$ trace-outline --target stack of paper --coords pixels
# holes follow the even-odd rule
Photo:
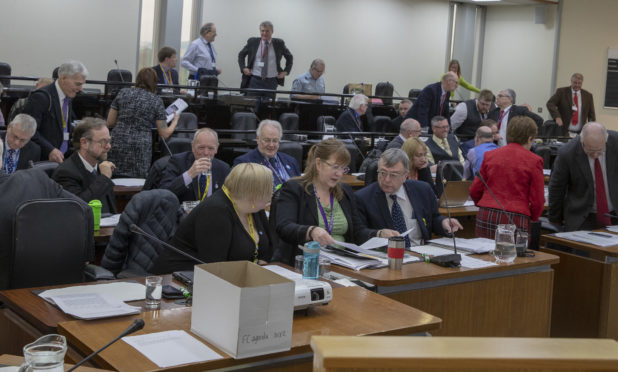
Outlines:
[[[618,235],[600,232],[586,231],[572,231],[570,232],[555,233],[554,235],[560,238],[586,243],[603,247],[608,247],[618,245]]]
[[[486,253],[494,250],[495,246],[495,241],[491,239],[483,238],[475,238],[471,239],[459,238],[455,238],[456,244],[458,250],[462,250],[478,254]],[[454,246],[452,238],[441,238],[437,239],[429,240],[429,243],[436,244],[441,246],[445,246],[453,248]]]
[[[121,301],[117,298],[108,294],[92,293],[84,294],[69,294],[52,296],[51,300],[64,312],[80,319],[93,319],[141,313],[140,312],[141,308],[128,305]]]

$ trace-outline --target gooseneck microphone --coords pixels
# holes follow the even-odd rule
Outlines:
[[[124,83],[124,81],[122,73],[120,70],[117,60],[118,59],[114,59],[114,62],[116,66],[118,73],[119,73],[121,82]]]
[[[107,344],[89,355],[76,364],[71,368],[66,371],[69,372],[74,370],[81,365],[89,360],[120,339],[130,334],[142,329],[144,327],[145,323],[143,319],[135,319],[131,325],[124,331],[122,333]]]
[[[430,262],[444,267],[456,267],[460,266],[461,260],[461,255],[457,253],[455,233],[452,230],[451,235],[453,239],[453,244],[454,250],[453,254],[449,254],[445,255],[435,256],[430,259]],[[446,184],[447,182],[443,171],[441,175],[443,186],[443,191],[448,218],[450,223],[451,215],[446,188]],[[445,164],[445,168],[449,166],[458,173],[456,169],[449,163]]]
[[[161,240],[155,236],[148,233],[135,224],[131,224],[129,227],[129,230],[134,233],[148,238],[157,242],[161,244],[167,248],[183,256],[201,264],[204,264],[205,262],[196,257],[189,254],[184,251],[177,248]]]

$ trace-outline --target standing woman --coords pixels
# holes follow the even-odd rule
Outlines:
[[[122,88],[114,99],[108,114],[107,121],[109,127],[113,129],[111,147],[108,157],[116,166],[114,176],[146,178],[152,160],[152,124],[156,122],[158,134],[165,139],[171,135],[176,127],[179,116],[176,114],[170,126],[167,126],[165,108],[161,99],[156,95],[157,83],[157,74],[152,68],[142,68],[136,76],[136,84],[134,88]]]
[[[454,59],[449,62],[448,71],[456,73],[459,78],[458,81],[459,86],[476,93],[480,93],[480,89],[467,82],[462,76],[461,73],[461,68],[458,60]],[[455,91],[451,92],[451,98],[455,97],[454,96]]]
[[[427,158],[427,154],[428,150],[426,144],[418,138],[414,137],[410,137],[403,144],[402,149],[406,154],[410,160],[409,179],[423,181],[429,184],[436,195],[437,195],[436,186],[433,179]]]

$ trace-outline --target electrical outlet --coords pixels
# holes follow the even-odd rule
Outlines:
[[[543,111],[542,107],[538,107],[537,109],[538,113],[542,113]]]

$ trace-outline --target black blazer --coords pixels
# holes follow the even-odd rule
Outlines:
[[[49,154],[54,148],[59,149],[63,141],[63,133],[62,110],[59,102],[59,98],[55,83],[51,84],[33,92],[28,99],[24,107],[23,113],[28,114],[36,120],[37,124],[37,130],[31,140],[40,146],[41,150],[41,160],[48,160]],[[69,103],[68,123],[69,133],[72,133],[72,129],[71,124],[73,120],[72,99]]]
[[[450,116],[449,108],[450,104],[450,93],[446,91],[446,98],[441,111],[440,110],[440,104],[442,93],[442,89],[441,82],[437,82],[426,86],[421,92],[414,103],[412,107],[408,112],[404,120],[408,118],[414,118],[420,123],[421,127],[428,127],[431,134],[431,127],[430,122],[433,117],[439,115],[446,117],[448,120]]]
[[[255,248],[254,242],[243,226],[234,209],[232,204],[223,191],[219,190],[191,211],[189,215],[182,220],[175,234],[171,239],[170,244],[208,263],[226,261],[253,260]],[[160,254],[150,271],[156,274],[164,274],[182,270],[192,270],[196,262],[170,250],[166,249]],[[259,236],[258,251],[258,259],[268,261],[272,256],[273,250],[272,243],[273,239],[265,212],[263,210],[252,214]]]
[[[508,113],[508,118],[507,123],[515,117],[520,116],[526,116],[531,118],[537,125],[540,130],[543,124],[543,119],[538,115],[530,111],[524,106],[520,106],[512,105]],[[497,107],[488,113],[488,119],[492,119],[497,122],[499,120],[501,108]],[[504,140],[506,141],[506,137]]]
[[[193,179],[190,187],[186,187],[184,183],[183,174],[186,171],[192,166],[195,160],[194,154],[190,151],[176,154],[171,157],[163,171],[162,178],[160,184],[160,188],[165,188],[173,192],[178,198],[181,203],[185,201],[192,201],[199,200],[199,187],[198,176]],[[212,162],[212,186],[213,193],[221,187],[230,170],[229,165],[213,157]]]
[[[157,65],[152,67],[155,71],[157,75],[157,83],[160,84],[164,84],[169,85],[169,83],[166,83],[163,73],[163,72],[160,65]],[[171,76],[172,80],[172,85],[178,85],[178,72],[177,70],[172,68],[170,71]],[[179,91],[179,89],[177,88],[173,88],[175,93]],[[158,92],[160,92],[161,88],[158,88]]]
[[[363,132],[362,125],[359,120],[356,119],[355,112],[352,108],[348,108],[340,115],[335,124],[335,129],[340,132]]]
[[[303,186],[296,180],[290,180],[282,185],[276,205],[276,232],[280,241],[272,260],[287,263],[293,265],[295,255],[301,253],[297,246],[305,243],[306,232],[310,226],[319,226],[317,206],[313,186],[309,186],[309,194],[305,191]],[[346,242],[361,244],[375,235],[375,231],[365,228],[361,224],[352,190],[347,184],[341,184],[344,191],[344,197],[339,202],[348,222],[348,230],[345,235]]]
[[[41,157],[41,149],[35,142],[29,141],[25,146],[20,149],[18,161],[16,168],[16,170],[26,169],[30,167],[29,164],[30,161],[34,162],[38,162]],[[6,143],[6,135],[2,135],[2,140],[4,144],[4,151],[6,151],[8,145]]]
[[[76,195],[86,202],[96,199],[100,200],[102,204],[102,213],[116,213],[116,208],[114,192],[114,183],[107,177],[99,173],[95,175],[87,171],[82,162],[77,151],[55,169],[52,178],[66,190]]]
[[[251,75],[246,75],[241,71],[245,68],[253,69],[256,54],[260,45],[261,38],[257,37],[252,37],[247,40],[247,43],[239,53],[238,56],[238,62],[242,75],[242,79],[240,88],[248,88]],[[271,38],[273,48],[274,47],[277,69],[278,72],[286,71],[288,75],[290,74],[293,62],[293,57],[291,53],[287,48],[283,39]],[[284,68],[281,68],[281,58],[285,56],[286,63]],[[284,78],[280,79],[277,79],[280,86],[284,86]]]

